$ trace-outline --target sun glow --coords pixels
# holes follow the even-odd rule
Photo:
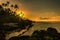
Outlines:
[[[25,18],[24,13],[23,11],[16,11],[16,15],[17,15],[22,18]]]

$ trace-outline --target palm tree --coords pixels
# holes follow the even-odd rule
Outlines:
[[[9,2],[7,0],[6,5],[9,6]]]
[[[6,9],[8,6],[6,3],[2,3],[3,8]]]
[[[16,11],[13,11],[7,5],[6,3],[2,3],[2,5],[0,5],[0,9],[1,11],[0,11],[0,16],[2,17],[0,18],[0,23],[4,23],[2,24],[2,30],[1,30],[1,27],[0,28],[1,31],[3,32],[4,31],[5,33],[20,29],[20,32],[21,30],[27,29],[28,32],[29,28],[31,28],[32,27],[32,21],[29,20],[25,20],[19,17],[15,16],[15,13]],[[16,27],[11,26],[11,27],[8,27],[9,25],[7,27],[4,25],[3,24],[5,24],[5,23],[18,23],[16,24],[17,25]],[[16,8],[15,9],[18,9],[18,6],[17,5],[14,6],[14,5],[12,5],[10,7]],[[24,34],[26,31],[23,33]],[[20,21],[19,19],[21,19]],[[9,3],[9,2],[6,2]],[[6,7],[4,8],[4,7]],[[14,13],[12,14],[12,13]],[[29,26],[27,27],[27,26]],[[4,30],[2,31],[2,30]],[[2,8],[2,9],[1,8]],[[0,25],[1,26],[1,25]],[[8,28],[7,28],[8,27]]]
[[[14,5],[11,5],[10,7],[13,11],[14,9]]]
[[[15,12],[18,8],[18,5],[16,4],[15,3],[14,8],[16,9]]]
[[[18,8],[18,5],[15,4],[14,8]]]
[[[14,7],[12,4],[11,7]]]
[[[8,4],[9,4],[8,0],[7,3]]]
[[[4,4],[6,3],[2,3],[2,6],[6,5]]]
[[[1,3],[3,4],[1,5],[6,7],[8,5],[5,3]]]

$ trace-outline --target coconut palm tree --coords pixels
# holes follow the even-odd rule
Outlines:
[[[11,7],[14,7],[12,4]]]
[[[19,5],[15,4],[14,8],[18,8],[18,6]]]
[[[8,4],[9,4],[8,0],[7,3]]]
[[[14,5],[15,11],[18,9],[18,5],[16,4]]]

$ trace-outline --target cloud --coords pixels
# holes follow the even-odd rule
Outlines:
[[[39,21],[48,22],[58,22],[59,21],[60,23],[60,16],[57,16],[53,17],[40,17],[35,20],[35,21]]]
[[[50,18],[46,17],[39,17],[40,20],[48,20]]]

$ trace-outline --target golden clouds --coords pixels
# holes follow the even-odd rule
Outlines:
[[[60,22],[60,16],[57,16],[53,17],[42,17],[36,18],[32,21],[38,21],[49,22]]]

